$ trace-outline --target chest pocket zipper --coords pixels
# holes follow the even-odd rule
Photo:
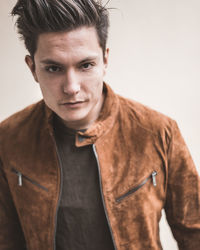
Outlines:
[[[18,176],[18,186],[22,186],[23,184],[23,179],[27,180],[28,181],[38,187],[46,191],[47,191],[49,190],[45,187],[41,185],[35,181],[24,175],[20,172],[17,170],[13,168],[10,170]]]
[[[156,178],[157,174],[156,170],[155,172],[154,170],[151,174],[138,185],[132,189],[130,190],[126,193],[122,195],[117,198],[116,197],[116,202],[118,203],[122,201],[122,200],[135,192],[143,186],[150,180],[152,180],[154,188],[155,187],[157,186]]]

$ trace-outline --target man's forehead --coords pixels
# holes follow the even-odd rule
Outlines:
[[[90,27],[82,27],[82,28],[71,31],[42,33],[44,34],[39,35],[37,46],[37,49],[35,55],[40,57],[42,61],[49,59],[50,60],[57,60],[53,57],[75,57],[79,58],[83,60],[87,57],[96,57],[102,50],[97,37],[95,28]]]
[[[53,32],[43,33],[39,35],[37,45],[37,47],[36,54],[39,49],[40,52],[47,53],[55,51],[70,51],[77,50],[75,51],[88,50],[96,50],[101,49],[96,32],[95,28],[91,27],[83,27],[78,29],[70,31],[57,32]]]
[[[54,32],[49,32],[41,33],[38,37],[38,43],[36,43],[40,46],[46,46],[48,42],[49,43],[53,46],[57,46],[57,44],[64,44],[68,43],[77,44],[82,44],[87,41],[88,42],[92,40],[95,44],[97,42],[98,44],[98,38],[96,30],[94,27],[88,27],[84,26],[73,30],[68,31]]]

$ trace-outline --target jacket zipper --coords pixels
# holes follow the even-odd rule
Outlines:
[[[23,179],[24,179],[35,185],[40,188],[46,191],[47,191],[49,190],[45,187],[41,185],[35,181],[24,175],[19,171],[13,168],[10,170],[18,176],[18,186],[21,186],[19,187],[23,186]]]
[[[113,241],[114,249],[117,250],[116,244],[114,239],[112,230],[108,216],[107,210],[106,207],[104,198],[102,189],[102,185],[101,174],[100,165],[97,152],[96,149],[95,144],[92,145],[93,149],[93,150],[97,163],[98,170],[99,176],[100,191],[103,204],[103,206],[106,217],[108,225],[111,235],[112,241]]]
[[[156,177],[157,173],[158,172],[154,171],[152,173],[137,186],[130,190],[126,193],[117,198],[116,197],[116,202],[118,202],[118,203],[122,201],[122,200],[135,192],[143,186],[151,179],[152,179],[153,185],[155,188],[157,185]]]

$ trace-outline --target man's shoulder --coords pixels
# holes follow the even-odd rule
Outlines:
[[[44,113],[44,101],[42,100],[34,104],[28,106],[22,110],[15,113],[0,123],[0,135],[13,131],[17,131],[20,129],[22,129],[28,125],[29,125],[35,121],[33,120],[38,120]]]
[[[119,96],[120,104],[120,114],[122,118],[123,119],[127,122],[135,125],[133,127],[138,126],[142,128],[151,133],[156,134],[160,131],[164,129],[164,130],[171,131],[172,126],[176,123],[173,119],[166,115],[149,107],[134,100],[133,100]]]

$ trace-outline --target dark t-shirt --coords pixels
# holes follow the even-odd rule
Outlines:
[[[57,220],[56,243],[56,250],[112,250],[114,249],[110,231],[108,225],[105,214],[101,197],[98,172],[97,163],[92,149],[92,145],[81,147],[79,148],[75,146],[75,135],[76,131],[66,128],[58,118],[54,118],[55,137],[62,168],[63,180],[61,197]]]

